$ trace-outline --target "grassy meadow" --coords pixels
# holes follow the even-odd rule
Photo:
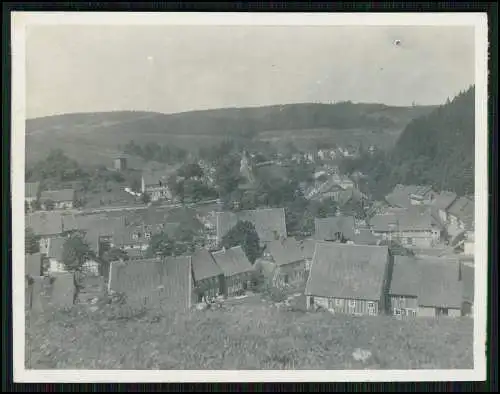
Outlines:
[[[274,304],[255,296],[250,301],[225,305],[223,309],[196,311],[183,315],[158,311],[140,312],[130,307],[104,306],[92,313],[85,305],[66,311],[57,311],[27,325],[26,336],[26,367],[30,369],[206,369],[316,369],[473,369],[473,319],[421,319],[410,321],[402,321],[387,317],[355,317],[332,315],[327,312],[306,312],[298,310],[281,309]],[[371,357],[364,361],[356,361],[352,354],[357,348],[371,351]]]

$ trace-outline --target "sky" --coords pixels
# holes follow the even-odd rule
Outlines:
[[[33,118],[66,113],[132,110],[170,113],[217,108],[257,106],[293,103],[350,101],[383,103],[388,105],[441,104],[474,83],[474,27],[440,26],[415,27],[353,26],[140,26],[30,25],[26,32],[26,94],[27,118]]]

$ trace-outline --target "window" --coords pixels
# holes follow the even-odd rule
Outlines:
[[[373,309],[369,308],[368,310],[368,314],[373,316],[377,313],[375,313],[375,309]]]
[[[284,283],[287,284],[288,284],[289,280],[288,274],[285,274],[284,277]]]
[[[406,240],[407,245],[412,245],[413,243],[413,239],[411,237],[407,237]]]
[[[439,316],[448,316],[448,309],[446,308],[436,308],[436,315]]]
[[[368,301],[367,306],[369,310],[374,310],[375,308],[375,303],[373,302],[369,302]]]
[[[334,300],[332,299],[328,299],[328,308],[331,309],[334,307]]]
[[[416,315],[416,310],[411,310],[411,316],[415,317]]]
[[[145,237],[146,239],[150,239],[151,237],[151,233],[147,232],[146,234],[145,232]]]
[[[335,299],[335,302],[336,306],[342,306],[343,304],[343,300],[341,299]]]
[[[356,305],[356,301],[354,300],[349,300],[349,307],[354,308]]]
[[[397,308],[394,308],[394,315],[399,316],[401,315],[401,310]]]

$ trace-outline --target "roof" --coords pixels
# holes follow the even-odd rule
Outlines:
[[[73,189],[63,189],[61,190],[51,190],[43,191],[41,194],[40,199],[43,200],[51,200],[55,202],[72,201],[73,201],[75,194],[75,190]]]
[[[237,246],[232,248],[218,251],[211,253],[216,263],[222,271],[225,277],[227,277],[242,273],[249,272],[253,270],[253,266],[252,265],[246,256],[241,246]]]
[[[222,274],[222,271],[219,267],[215,262],[211,254],[208,250],[202,248],[198,248],[191,257],[191,261],[194,279],[194,280],[198,281],[218,276]]]
[[[45,236],[61,234],[63,231],[62,218],[62,214],[58,212],[36,212],[31,214],[27,214],[25,217],[25,223],[26,227],[30,227],[37,236]]]
[[[225,235],[240,221],[250,221],[254,226],[261,242],[268,242],[276,239],[276,237],[287,236],[284,208],[269,208],[265,209],[251,210],[235,212],[217,212],[217,236],[219,240]]]
[[[395,256],[395,260],[389,294],[393,295],[412,296],[417,297],[419,306],[429,307],[460,308],[462,300],[462,285],[459,281],[458,272],[458,265],[456,261],[452,262],[449,260],[426,258],[417,258],[406,256]]]
[[[267,244],[266,249],[272,257],[275,263],[279,266],[288,264],[304,260],[304,255],[302,250],[298,241],[293,238],[287,238],[280,240],[273,240]]]
[[[133,297],[133,295],[145,290],[150,290],[157,287],[161,284],[162,275],[161,259],[155,258],[153,259],[147,259],[131,260],[123,262],[111,262],[110,269],[109,288],[114,291],[119,292],[125,292],[129,296]]]
[[[163,271],[162,281],[163,289],[161,296],[162,298],[162,303],[168,303],[169,306],[175,306],[182,309],[187,309],[190,307],[190,303],[192,291],[191,262],[191,257],[187,256],[183,256],[181,257],[170,257],[166,259],[162,265]]]
[[[427,185],[405,185],[397,184],[391,193],[387,195],[385,199],[390,205],[403,208],[408,208],[412,205],[410,200],[410,196],[419,197],[424,197],[428,195],[428,193],[432,191],[432,187]]]
[[[31,254],[25,255],[25,275],[35,276],[39,276],[41,275],[42,265],[42,254],[40,253],[33,253],[35,254]]]
[[[49,242],[49,247],[47,253],[47,257],[56,259],[58,261],[62,261],[64,244],[66,240],[67,239],[62,237],[58,237],[56,238],[51,238]]]
[[[358,233],[354,235],[354,239],[352,240],[355,244],[362,245],[377,245],[381,239],[372,234],[371,230],[367,229],[359,229]]]
[[[348,189],[340,192],[338,198],[338,203],[341,205],[349,203],[350,201],[359,202],[367,198],[361,191],[355,187]]]
[[[374,246],[342,244],[327,242],[317,242],[308,282],[307,280],[305,294],[314,296],[331,297],[349,299],[380,300],[383,292],[384,277],[389,256],[389,252],[387,246]]]
[[[457,197],[456,193],[449,191],[442,191],[442,192],[436,195],[433,204],[434,207],[439,210],[447,210],[456,199]]]
[[[40,182],[26,182],[25,185],[25,198],[32,198],[34,199],[38,197],[38,194],[40,186]]]
[[[315,239],[320,240],[326,240],[330,241],[336,239],[335,234],[339,232],[343,234],[344,237],[348,239],[353,240],[355,235],[355,218],[352,216],[334,216],[336,217],[319,218],[315,218]]]
[[[395,211],[383,214],[377,214],[370,219],[370,225],[374,231],[383,232],[396,231],[399,227],[399,231],[427,231],[438,228],[442,228],[439,222],[432,214],[431,209],[414,206],[408,209],[397,212]]]
[[[462,291],[463,300],[467,302],[474,303],[474,298],[475,270],[474,265],[462,262],[461,265],[461,271]]]
[[[460,197],[452,203],[448,210],[449,214],[456,217],[462,221],[465,225],[467,230],[473,229],[474,225],[474,201],[468,198],[464,197]]]

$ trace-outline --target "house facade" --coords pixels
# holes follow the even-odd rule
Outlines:
[[[434,193],[431,186],[425,185],[405,185],[397,184],[392,192],[385,197],[386,202],[392,207],[403,208],[410,208],[411,206],[428,205],[432,203],[434,198]]]
[[[231,297],[239,295],[247,289],[251,281],[254,269],[241,247],[240,245],[229,249],[224,249],[211,253],[217,265],[221,270],[223,274],[222,288],[224,296]]]
[[[306,262],[303,251],[299,242],[293,238],[282,238],[268,243],[264,252],[264,258],[273,264],[274,268],[273,279],[273,285],[277,287],[294,286],[298,286],[303,285],[306,279]]]
[[[388,295],[391,314],[399,318],[412,317],[439,317],[443,316],[458,317],[462,315],[462,306],[463,294],[462,285],[459,279],[459,267],[457,261],[448,261],[440,259],[407,257],[408,256],[396,256]]]
[[[399,241],[405,247],[431,248],[442,241],[443,228],[439,221],[434,217],[429,209],[414,208],[395,212],[375,215],[368,221],[373,234],[383,240],[391,241]]]
[[[61,212],[34,212],[36,213],[29,214],[25,216],[25,226],[31,228],[36,236],[39,237],[39,245],[41,253],[47,254],[49,245],[49,239],[59,237],[64,233],[63,218]]]
[[[388,280],[388,272],[390,257],[388,248],[384,246],[351,245],[327,242],[317,242],[309,276],[305,291],[307,308],[321,307],[333,313],[360,315],[376,315],[384,312],[386,307],[386,295]]]
[[[25,202],[31,205],[34,202],[38,200],[40,192],[40,183],[38,182],[26,182],[25,185]]]
[[[447,230],[448,234],[453,237],[464,231],[473,231],[474,227],[474,201],[466,197],[460,197],[452,203],[448,209],[448,213]]]
[[[150,195],[151,201],[168,200],[172,200],[172,193],[169,187],[168,183],[169,177],[176,176],[176,172],[178,169],[177,165],[164,170],[148,169],[142,173],[141,184],[141,193]]]
[[[46,210],[50,209],[47,202],[52,201],[54,209],[72,209],[74,206],[74,202],[76,194],[75,189],[63,189],[61,190],[49,190],[41,192],[40,198],[41,206]]]

